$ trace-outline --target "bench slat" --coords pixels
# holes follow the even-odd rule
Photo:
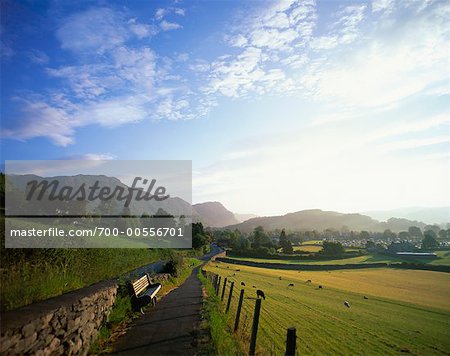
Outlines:
[[[143,291],[150,285],[147,275],[144,275],[144,276],[133,282],[132,284],[134,292],[136,295],[137,296]]]

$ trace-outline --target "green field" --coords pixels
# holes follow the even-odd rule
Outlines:
[[[296,326],[298,338],[297,345],[299,354],[396,354],[402,352],[427,355],[448,353],[450,349],[449,331],[450,327],[450,275],[445,273],[424,271],[381,269],[332,271],[334,272],[289,271],[258,268],[213,262],[206,269],[235,281],[235,295],[232,302],[232,309],[237,307],[237,295],[242,281],[246,284],[245,291],[248,298],[244,302],[244,311],[242,333],[248,342],[256,288],[261,289],[266,293],[266,299],[263,303],[257,343],[261,354],[280,354],[284,352],[286,327]],[[348,301],[352,308],[345,308],[343,301]],[[288,283],[293,283],[295,287],[288,287]],[[317,289],[320,283],[324,289]],[[310,278],[312,283],[306,282]]]
[[[237,257],[230,257],[230,258],[248,261],[266,263],[276,263],[299,264],[311,264],[315,265],[332,264],[340,265],[349,264],[372,263],[391,263],[400,262],[423,263],[434,265],[450,265],[450,251],[437,251],[438,258],[433,260],[416,258],[418,259],[404,259],[397,257],[385,255],[374,255],[370,254],[361,256],[341,259],[319,260],[292,260],[272,259]],[[303,246],[298,248],[303,249]]]

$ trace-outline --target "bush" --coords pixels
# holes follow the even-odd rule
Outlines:
[[[172,276],[177,277],[179,276],[183,268],[185,263],[185,258],[178,254],[174,254],[166,265],[165,267],[165,271],[166,273],[170,273]]]

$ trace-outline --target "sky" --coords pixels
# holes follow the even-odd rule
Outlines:
[[[30,1],[2,1],[1,25],[1,160],[52,160],[56,159],[117,160],[193,160],[193,202],[220,201],[233,212],[272,215],[314,208],[347,212],[390,209],[414,206],[450,206],[450,40],[450,3],[446,1],[420,0],[326,1],[299,0],[273,1]]]

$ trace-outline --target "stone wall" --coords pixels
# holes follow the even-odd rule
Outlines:
[[[116,280],[111,280],[98,283],[94,285],[2,314],[0,345],[0,353],[4,355],[29,354],[42,355],[58,354],[73,355],[86,355],[92,342],[96,338],[99,327],[105,320],[114,303],[118,288]]]

